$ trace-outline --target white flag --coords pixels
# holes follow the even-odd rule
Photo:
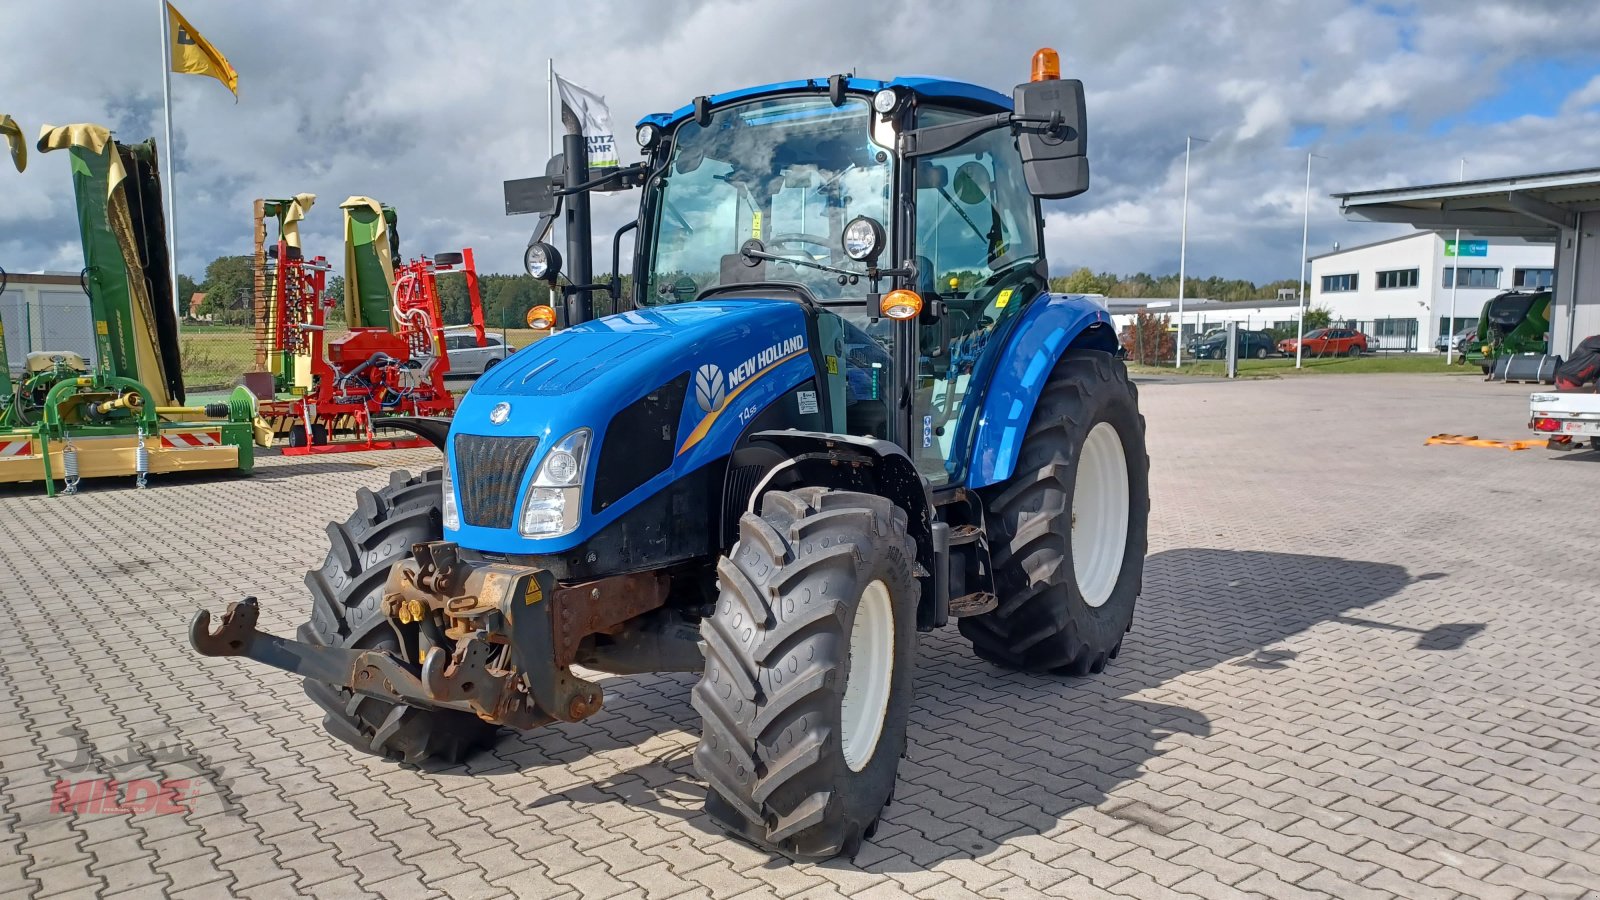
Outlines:
[[[587,144],[588,166],[591,172],[602,169],[619,167],[620,161],[614,134],[611,128],[609,110],[603,97],[569,82],[557,74],[556,79],[562,103],[576,114],[580,121]]]

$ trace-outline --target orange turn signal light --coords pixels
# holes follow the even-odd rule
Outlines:
[[[880,312],[886,317],[897,320],[905,320],[913,318],[923,310],[923,299],[916,292],[905,289],[896,289],[882,296],[880,303]]]
[[[1040,48],[1032,58],[1032,72],[1030,81],[1060,80],[1060,63],[1059,56],[1055,50],[1050,48]]]
[[[540,305],[530,309],[527,315],[526,320],[529,327],[534,329],[545,330],[551,329],[556,321],[556,313],[550,306]]]

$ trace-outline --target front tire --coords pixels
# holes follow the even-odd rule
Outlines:
[[[330,523],[327,529],[332,546],[321,568],[308,572],[305,581],[314,601],[310,620],[297,631],[299,639],[311,644],[361,649],[382,649],[401,656],[399,639],[382,609],[383,588],[391,566],[411,556],[413,544],[442,538],[442,471],[435,467],[414,478],[404,471],[395,472],[388,487],[375,493],[362,487],[357,493],[357,509],[344,523]],[[325,710],[324,726],[331,735],[361,751],[414,764],[437,758],[453,763],[494,742],[499,729],[469,713],[394,704],[327,683],[307,679],[303,685],[308,696]]]
[[[876,495],[808,488],[764,495],[760,514],[741,518],[739,542],[717,565],[720,595],[714,614],[701,623],[707,664],[691,701],[703,717],[702,739],[695,752],[696,768],[708,783],[706,810],[725,829],[751,842],[799,857],[853,856],[874,830],[894,787],[899,758],[903,755],[915,657],[917,584],[913,571],[916,553],[904,511]]]
[[[1149,504],[1144,422],[1137,405],[1137,393],[1122,362],[1100,351],[1068,350],[1056,366],[1042,392],[1020,450],[1014,475],[1006,482],[982,491],[999,605],[991,612],[957,620],[979,657],[1005,668],[1079,676],[1100,672],[1119,651],[1141,589]]]

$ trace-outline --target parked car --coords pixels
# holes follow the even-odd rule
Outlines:
[[[1237,333],[1238,354],[1240,358],[1249,358],[1264,359],[1278,352],[1274,344],[1272,336],[1266,331],[1240,329]],[[1194,347],[1194,357],[1201,359],[1226,359],[1226,332],[1218,332],[1207,337]]]
[[[1186,353],[1193,355],[1197,352],[1197,348],[1200,344],[1218,336],[1222,334],[1224,330],[1220,328],[1211,328],[1203,333],[1191,334],[1187,339],[1185,343],[1185,349]]]
[[[486,346],[478,347],[474,330],[469,326],[447,328],[445,332],[445,346],[449,357],[450,373],[454,375],[474,375],[486,372],[517,349],[505,343],[501,335],[486,333]]]
[[[1440,353],[1446,353],[1450,343],[1453,343],[1455,353],[1463,353],[1470,343],[1476,336],[1476,326],[1459,331],[1453,337],[1442,334],[1436,339],[1435,346],[1436,351]]]
[[[1346,355],[1355,357],[1368,350],[1370,345],[1367,336],[1359,331],[1343,328],[1319,328],[1305,334],[1304,339],[1303,355],[1320,356]],[[1288,338],[1278,343],[1279,349],[1287,355],[1295,355],[1297,342],[1295,338]]]

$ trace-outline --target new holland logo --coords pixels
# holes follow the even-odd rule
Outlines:
[[[726,400],[726,379],[721,369],[714,364],[705,364],[698,369],[694,378],[695,396],[700,407],[707,413],[714,412],[720,409]]]
[[[501,425],[508,421],[511,410],[510,404],[506,402],[500,402],[493,407],[489,414],[489,418],[492,424]]]

